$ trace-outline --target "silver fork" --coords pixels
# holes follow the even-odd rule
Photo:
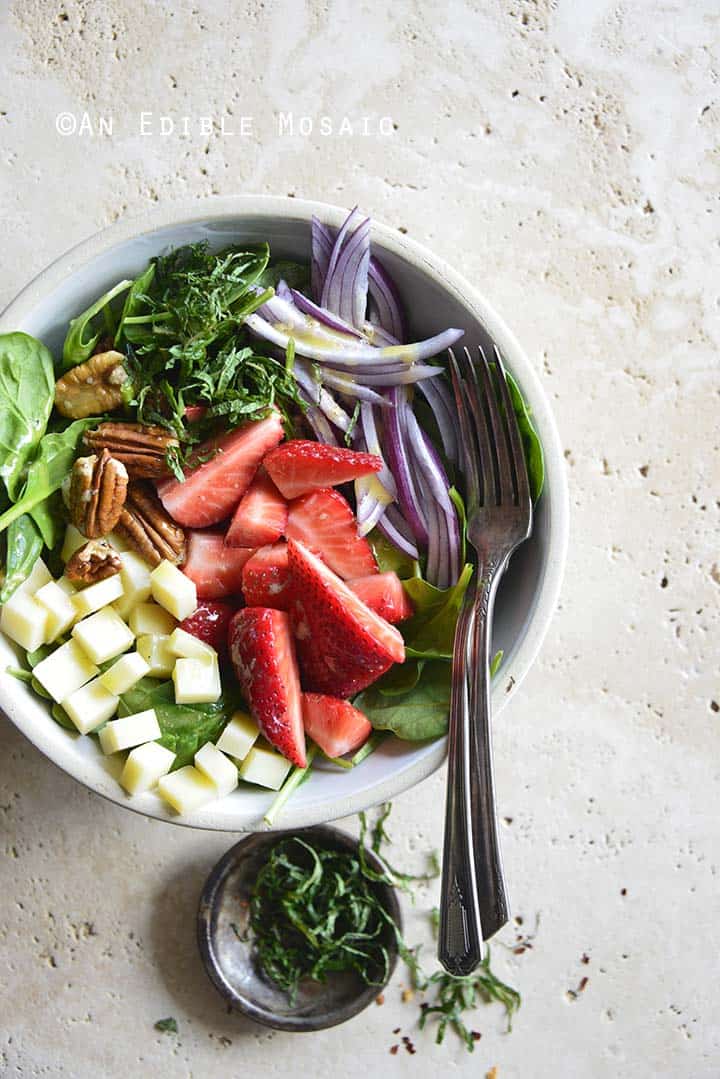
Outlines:
[[[512,552],[529,536],[532,522],[532,504],[523,447],[500,355],[494,349],[494,371],[479,347],[479,360],[475,365],[467,348],[458,360],[450,349],[451,373],[459,417],[466,491],[467,537],[476,554],[477,568],[465,597],[456,628],[452,672],[446,811],[438,954],[442,965],[457,976],[470,973],[483,958],[483,941],[491,938],[508,920],[508,906],[497,827],[491,746],[490,673],[490,643],[494,604],[498,585]]]

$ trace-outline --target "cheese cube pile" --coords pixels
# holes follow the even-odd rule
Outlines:
[[[195,754],[194,763],[172,771],[176,754],[159,743],[163,733],[155,709],[117,717],[121,697],[146,676],[173,680],[176,705],[215,703],[222,693],[218,655],[212,647],[178,627],[197,607],[196,585],[173,564],[165,560],[153,569],[112,535],[108,538],[120,553],[121,572],[83,588],[63,577],[55,581],[41,559],[0,610],[0,630],[29,653],[43,650],[32,671],[36,684],[65,712],[80,734],[97,733],[104,754],[128,752],[119,782],[131,796],[154,789],[177,813],[189,813],[213,800],[228,795],[237,787],[239,778],[276,791],[290,770],[290,762],[265,744],[257,744],[259,728],[248,714],[235,712],[215,745],[207,742]],[[65,563],[87,539],[71,524],[67,528],[61,555]]]

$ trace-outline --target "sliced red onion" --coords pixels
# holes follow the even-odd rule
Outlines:
[[[427,578],[438,587],[447,588],[456,581],[460,571],[460,533],[456,510],[450,498],[448,480],[440,458],[427,433],[420,428],[413,413],[408,409],[406,415],[407,429],[412,448],[412,456],[417,466],[420,485],[436,512],[434,517],[428,508],[428,563]],[[436,556],[433,548],[433,572],[430,571],[431,538],[441,544]]]
[[[311,288],[312,294],[316,301],[320,303],[331,256],[335,240],[333,232],[313,215],[311,225]]]
[[[339,333],[346,334],[362,339],[364,335],[352,325],[346,322],[326,309],[316,304],[297,290],[290,289],[291,298],[299,310],[312,317],[322,324]]]
[[[383,461],[383,468],[376,474],[376,478],[382,485],[394,501],[397,497],[397,488],[393,474],[388,467],[383,455],[380,438],[377,430],[375,413],[372,404],[365,402],[361,403],[360,418],[367,452],[380,456]]]
[[[333,389],[354,399],[372,403],[384,408],[388,408],[388,402],[380,393],[370,387],[358,383],[355,377],[348,373],[323,369],[322,374],[323,383]]]
[[[413,384],[432,377],[444,371],[442,367],[417,364],[399,371],[392,369],[384,373],[371,373],[367,374],[363,368],[357,371],[355,376],[362,385],[369,386],[384,387]]]
[[[281,348],[286,349],[291,335],[294,341],[296,353],[319,362],[361,367],[365,364],[375,364],[404,362],[407,366],[430,358],[443,352],[454,344],[463,334],[462,330],[450,328],[431,338],[411,344],[376,348],[362,341],[350,340],[326,345],[324,341],[304,341],[302,333],[293,335],[280,330],[263,317],[255,313],[245,318],[245,323],[251,331]],[[319,326],[320,336],[325,337],[330,332]],[[268,304],[287,303],[274,297]],[[310,318],[295,309],[297,315],[305,319]],[[317,338],[315,331],[316,322],[312,328],[313,337]]]
[[[343,431],[349,430],[351,426],[351,419],[334,398],[314,376],[301,361],[296,361],[293,368],[295,379],[312,405],[320,410],[330,422]]]
[[[458,423],[456,406],[450,390],[441,376],[434,378],[423,380],[417,385],[425,397],[433,412],[446,456],[451,463],[455,464],[459,463]]]
[[[308,395],[301,391],[301,395],[307,401],[307,407],[305,411],[305,416],[309,423],[318,441],[327,444],[336,446],[340,444],[330,423],[323,412],[316,406],[312,403]]]
[[[428,537],[427,518],[416,488],[409,450],[406,421],[409,410],[407,406],[407,391],[396,387],[390,390],[389,397],[392,408],[388,410],[385,423],[385,452],[388,463],[396,481],[398,503],[417,543],[425,547]]]
[[[399,342],[404,342],[407,338],[406,326],[401,302],[396,285],[384,266],[375,256],[371,256],[368,269],[368,291],[377,313],[376,321],[382,329],[388,332]]]
[[[373,320],[365,323],[363,327],[364,336],[374,345],[382,347],[400,344],[398,340],[386,331],[378,324]]]
[[[387,508],[385,503],[381,500],[368,495],[361,501],[356,498],[358,510],[357,514],[358,526],[358,535],[362,537],[367,535],[378,523],[383,517]],[[356,481],[356,491],[358,481]]]
[[[384,515],[378,520],[377,525],[378,530],[396,547],[411,558],[416,560],[419,559],[419,553],[416,545],[401,532],[397,529],[389,517],[389,510],[393,507],[388,507]]]
[[[292,291],[284,279],[280,279],[277,284],[275,291],[277,296],[284,300],[293,302]]]
[[[364,323],[367,304],[368,270],[370,255],[370,219],[366,218],[355,226],[356,208],[345,222],[336,239],[322,293],[321,305],[359,328]],[[349,230],[351,223],[354,229],[351,235]]]

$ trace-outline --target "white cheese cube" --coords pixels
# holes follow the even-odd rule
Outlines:
[[[129,621],[130,627],[137,637],[150,634],[155,635],[170,635],[176,627],[176,621],[165,609],[154,603],[146,602],[139,602],[130,613]]]
[[[169,677],[173,672],[176,660],[174,653],[169,648],[169,636],[154,634],[139,636],[136,643],[137,650],[149,666],[148,674],[154,677]]]
[[[150,667],[146,660],[137,652],[129,652],[122,656],[105,672],[100,676],[99,681],[109,692],[119,695],[125,693],[143,677],[150,673]]]
[[[122,551],[121,556],[121,565],[120,576],[123,587],[123,596],[116,601],[115,607],[123,618],[127,618],[135,606],[148,600],[151,591],[150,580],[150,568],[141,557],[132,551]]]
[[[238,786],[238,771],[236,765],[212,743],[206,743],[195,755],[195,767],[213,783],[217,789],[219,796],[226,796]]]
[[[149,709],[110,721],[100,732],[99,736],[101,748],[105,754],[110,754],[161,738],[162,734],[154,709]]]
[[[100,672],[78,642],[73,639],[58,648],[34,667],[33,675],[56,702],[60,703]]]
[[[0,630],[27,651],[34,651],[49,639],[50,613],[28,593],[18,589],[3,606],[0,615]]]
[[[76,585],[65,576],[61,576],[56,582],[57,586],[68,596],[72,596],[77,590]]]
[[[263,746],[254,746],[239,766],[240,777],[247,782],[259,785],[274,790],[279,790],[291,767],[291,762],[276,752]]]
[[[176,656],[184,658],[217,658],[217,653],[212,647],[186,631],[178,627],[170,634],[170,647]]]
[[[72,600],[80,617],[84,617],[110,604],[122,596],[123,589],[119,573],[105,579],[92,584],[73,595]]]
[[[213,783],[197,769],[190,765],[179,769],[163,777],[159,780],[157,788],[159,793],[178,813],[183,814],[191,812],[218,797],[217,789]]]
[[[172,675],[175,688],[175,700],[177,704],[210,703],[217,701],[222,691],[218,664],[216,656],[207,656],[200,659],[196,658],[180,658],[176,660]]]
[[[61,558],[64,563],[67,563],[73,554],[88,541],[86,537],[73,525],[69,524],[66,529],[63,545],[61,551]]]
[[[76,624],[72,631],[72,635],[82,646],[90,658],[97,664],[104,663],[125,651],[134,643],[134,636],[129,628],[112,607],[106,607]]]
[[[164,560],[151,573],[151,588],[153,598],[176,618],[181,621],[194,612],[197,606],[197,595],[195,583],[168,560]]]
[[[42,559],[37,559],[32,569],[26,578],[18,587],[17,592],[24,592],[33,595],[43,586],[53,579],[50,573]]]
[[[77,613],[69,595],[56,581],[50,581],[39,589],[35,595],[35,600],[48,612],[47,641],[52,642],[69,628],[77,618]]]
[[[131,550],[129,544],[126,538],[118,533],[113,532],[105,538],[115,550],[121,553]]]
[[[73,722],[81,734],[87,734],[97,729],[116,712],[119,701],[118,697],[108,691],[96,678],[73,692],[60,703],[62,707]]]
[[[120,782],[127,792],[132,795],[144,792],[154,787],[158,780],[169,772],[175,759],[175,755],[169,750],[156,742],[147,742],[132,749],[128,755],[120,778]]]
[[[256,722],[248,715],[240,711],[236,711],[222,733],[217,743],[217,748],[227,754],[239,760],[243,760],[250,751],[259,735],[259,731]]]

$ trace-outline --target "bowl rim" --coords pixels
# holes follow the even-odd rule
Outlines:
[[[421,244],[372,217],[373,234],[387,251],[429,276],[482,323],[531,401],[533,418],[542,443],[546,464],[546,480],[542,498],[549,503],[548,547],[535,598],[510,665],[492,689],[492,713],[497,716],[517,690],[535,660],[551,622],[562,585],[569,535],[569,498],[566,471],[559,433],[546,395],[536,371],[514,334],[486,297],[446,261]],[[345,220],[348,209],[323,202],[272,195],[239,194],[173,202],[121,219],[87,237],[65,251],[28,282],[0,314],[0,333],[12,332],[22,325],[38,304],[76,270],[120,244],[152,234],[166,227],[227,222],[245,217],[290,220],[307,226],[314,215],[335,228]],[[319,800],[311,806],[286,805],[280,824],[269,826],[262,821],[232,820],[214,813],[212,805],[180,819],[160,805],[133,804],[117,784],[117,793],[89,776],[83,758],[72,751],[73,739],[60,752],[21,708],[21,695],[0,684],[0,709],[33,745],[66,773],[110,801],[143,815],[182,826],[215,831],[252,832],[306,828],[350,816],[399,794],[436,772],[446,758],[447,738],[438,739],[422,757],[369,786],[329,803]],[[30,691],[19,683],[17,689]]]

